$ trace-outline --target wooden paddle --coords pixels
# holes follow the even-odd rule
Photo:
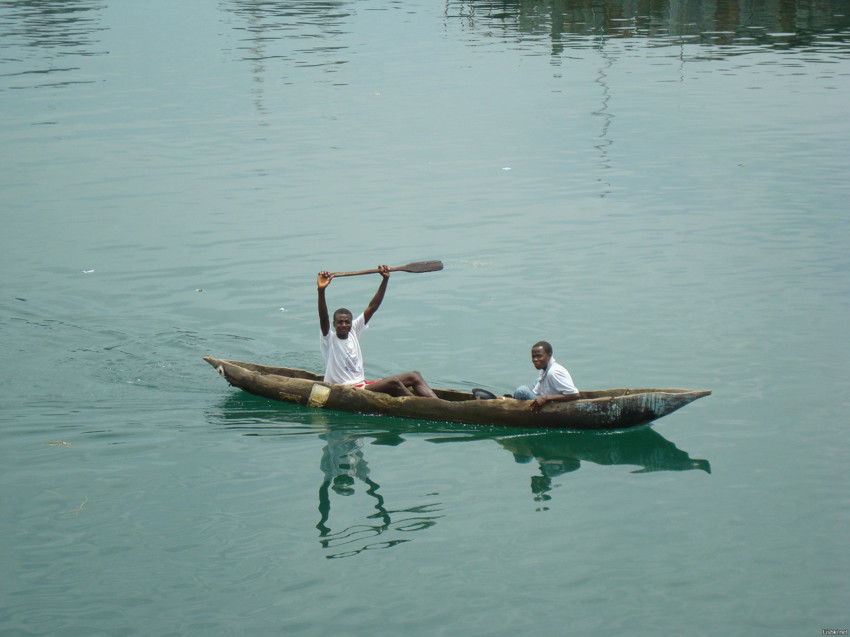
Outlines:
[[[443,266],[442,262],[438,260],[429,261],[415,262],[403,266],[393,267],[389,268],[390,272],[401,271],[412,273],[422,273],[442,270]],[[376,268],[367,270],[347,272],[340,272],[330,274],[334,277],[361,275],[378,273],[380,271]]]

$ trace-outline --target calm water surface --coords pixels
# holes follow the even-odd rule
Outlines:
[[[850,179],[850,2],[763,2],[333,2],[0,1],[0,354],[5,368],[0,483],[0,633],[11,635],[359,634],[382,635],[813,635],[850,628],[848,435]],[[638,431],[598,434],[470,427],[323,412],[261,400],[228,387],[202,360],[202,354],[319,370],[315,272],[359,269],[442,258],[442,273],[392,276],[388,295],[363,342],[370,377],[418,368],[433,385],[507,391],[534,378],[528,347],[545,337],[581,388],[674,386],[712,389],[713,395]],[[335,280],[328,302],[362,310],[378,285],[377,276]]]

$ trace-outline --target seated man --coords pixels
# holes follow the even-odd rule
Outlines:
[[[318,305],[321,333],[321,351],[326,364],[324,379],[327,383],[343,384],[395,396],[419,396],[436,398],[436,395],[417,371],[394,375],[377,381],[367,382],[365,378],[362,355],[359,342],[359,336],[368,326],[369,321],[382,302],[387,287],[390,274],[388,266],[382,265],[378,268],[383,279],[377,292],[363,313],[352,321],[352,312],[344,308],[337,309],[333,316],[333,332],[330,324],[325,296],[325,291],[334,276],[325,270],[318,274]],[[407,387],[412,387],[415,393],[411,392]]]
[[[518,387],[514,394],[515,399],[532,401],[530,406],[531,412],[537,412],[549,402],[576,400],[580,398],[581,394],[574,384],[569,372],[562,366],[556,362],[552,355],[552,347],[547,341],[540,341],[532,347],[531,352],[532,364],[540,371],[540,375],[532,390],[525,386]]]

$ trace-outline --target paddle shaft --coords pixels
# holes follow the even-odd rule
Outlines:
[[[423,262],[416,262],[401,266],[388,268],[390,272],[402,271],[406,272],[417,273],[436,271],[444,269],[441,261],[425,261]],[[379,270],[377,268],[358,271],[332,273],[331,276],[336,277],[361,275],[379,273]]]

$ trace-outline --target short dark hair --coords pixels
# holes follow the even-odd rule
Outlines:
[[[552,355],[553,351],[551,344],[546,341],[539,341],[532,346],[532,350],[539,347],[543,348],[547,355]]]
[[[335,311],[333,315],[333,320],[335,321],[336,320],[338,315],[345,314],[346,314],[353,317],[353,315],[351,311],[345,308],[340,308],[336,310]]]

